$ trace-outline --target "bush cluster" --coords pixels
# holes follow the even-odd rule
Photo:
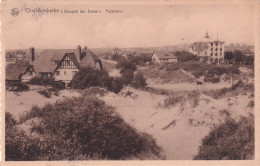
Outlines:
[[[191,61],[195,61],[199,60],[198,57],[188,52],[184,51],[178,51],[174,52],[174,55],[178,57],[178,61],[183,62]]]
[[[122,59],[126,59],[120,54],[116,53],[111,56],[111,60],[116,61],[118,61]]]
[[[128,59],[126,60],[128,60],[132,63],[138,65],[145,65],[147,63],[151,62],[151,59],[152,55],[150,54],[140,54],[139,56],[133,55],[132,56],[130,55]]]
[[[94,159],[97,155],[99,159],[121,159],[137,155],[141,153],[148,153],[159,157],[161,149],[156,144],[155,140],[149,135],[139,132],[128,124],[115,112],[113,107],[108,106],[102,101],[97,98],[92,96],[92,97],[65,98],[63,101],[58,101],[53,104],[46,104],[43,108],[33,107],[31,111],[24,115],[20,120],[25,121],[35,117],[39,119],[40,123],[31,123],[32,127],[31,132],[35,133],[39,137],[27,137],[24,133],[15,131],[15,128],[11,127],[7,130],[6,137],[6,160],[79,160]]]
[[[51,86],[57,89],[62,90],[60,89],[65,89],[65,84],[63,82],[59,81],[54,81],[56,80],[52,77],[50,77],[44,78],[46,77],[41,77],[35,76],[37,77],[33,77],[28,83],[34,85],[49,86]]]
[[[222,159],[229,160],[246,160],[254,158],[254,145],[255,147],[254,140],[254,119],[253,115],[246,117],[242,117],[238,122],[232,119],[228,119],[222,124],[213,127],[208,135],[202,139],[202,144],[199,148],[199,153],[193,158],[196,160],[224,160]]]
[[[218,83],[220,82],[220,77],[216,77],[213,75],[207,74],[209,75],[205,75],[207,76],[202,80],[205,82]]]
[[[106,70],[96,70],[90,67],[88,67],[86,68],[79,69],[81,70],[75,74],[72,80],[69,84],[70,87],[76,89],[84,89],[92,87],[96,87],[96,86],[105,88],[110,91],[117,93],[123,88],[123,82],[121,78],[114,78],[109,76]]]
[[[236,63],[240,63],[242,62],[246,64],[253,64],[254,60],[254,56],[249,56],[243,55],[245,54],[241,51],[239,50],[235,50],[233,51],[229,51],[225,52],[224,57],[225,60],[228,61],[234,62]]]
[[[8,83],[7,81],[6,85],[6,89],[12,91],[17,92],[28,91],[30,89],[28,85],[25,84],[20,82],[14,83]]]
[[[116,68],[119,69],[120,69],[120,73],[122,74],[122,78],[121,76],[124,85],[131,85],[136,88],[145,88],[147,85],[146,81],[142,74],[143,73],[137,72],[134,74],[135,70],[136,72],[137,66],[137,65],[129,59],[128,60],[124,59],[125,60],[121,60],[116,64]]]
[[[228,67],[222,66],[218,66],[213,64],[209,64],[204,62],[194,61],[189,61],[187,62],[181,62],[172,64],[167,67],[166,66],[166,71],[172,71],[180,69],[182,69],[186,71],[191,72],[192,76],[193,74],[195,78],[199,78],[201,76],[210,76],[212,77],[217,76],[219,77],[223,75],[224,74],[239,74],[240,72],[237,66],[232,66]],[[211,82],[217,82],[218,79],[213,78],[215,79],[206,78],[207,81]]]
[[[236,96],[242,94],[250,92],[254,93],[254,85],[252,84],[247,85],[242,82],[240,79],[239,81],[235,83],[235,84],[231,86],[233,87],[219,89],[217,90],[205,91],[204,93],[207,95],[212,97],[216,99],[223,98],[224,96],[228,97],[232,96]]]

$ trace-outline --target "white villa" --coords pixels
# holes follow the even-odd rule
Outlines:
[[[204,42],[194,42],[190,47],[189,52],[201,58],[202,59],[206,59],[204,60],[217,63],[221,63],[224,62],[224,44],[225,42],[217,40],[213,41],[210,41],[210,37],[209,37],[208,33],[206,33],[205,40]]]

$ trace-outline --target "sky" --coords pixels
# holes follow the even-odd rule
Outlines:
[[[239,43],[254,44],[254,33],[255,9],[253,4],[193,4],[178,4],[166,5],[162,4],[158,5],[149,4],[131,5],[118,4],[110,5],[98,5],[82,4],[74,5],[42,3],[26,3],[18,2],[4,7],[5,18],[3,24],[3,35],[6,48],[27,48],[31,47],[40,48],[75,48],[79,45],[91,48],[112,47],[126,48],[129,47],[147,47],[173,45],[198,41],[202,41],[207,31],[211,40],[216,40],[218,35],[218,39],[227,43]],[[102,13],[91,14],[87,13],[67,14],[69,13],[45,13],[41,14],[37,13],[27,13],[25,9],[33,9],[38,8],[55,8],[61,10],[91,10],[100,10]],[[9,13],[13,7],[19,9],[19,15],[14,17]],[[106,9],[113,10],[122,10],[124,13],[106,13]]]

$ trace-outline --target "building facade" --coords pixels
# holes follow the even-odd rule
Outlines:
[[[169,63],[178,62],[178,57],[177,57],[172,53],[156,52],[154,52],[151,59],[152,59],[153,62],[160,63],[160,64]]]
[[[217,40],[213,41],[210,41],[210,37],[209,37],[208,33],[206,33],[205,40],[204,42],[194,42],[190,47],[189,52],[197,56],[201,59],[208,62],[215,63],[223,63],[224,61],[224,42],[222,41]]]

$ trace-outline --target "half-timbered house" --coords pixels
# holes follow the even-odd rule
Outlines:
[[[56,81],[61,81],[67,84],[71,81],[76,72],[77,72],[81,69],[79,68],[87,67],[91,67],[99,70],[103,69],[102,64],[100,59],[87,48],[82,49],[79,45],[77,49],[64,49],[46,50],[42,51],[38,57],[29,65],[25,71],[21,76],[21,80],[24,82],[28,81],[33,77],[37,76],[42,77],[54,77]]]

